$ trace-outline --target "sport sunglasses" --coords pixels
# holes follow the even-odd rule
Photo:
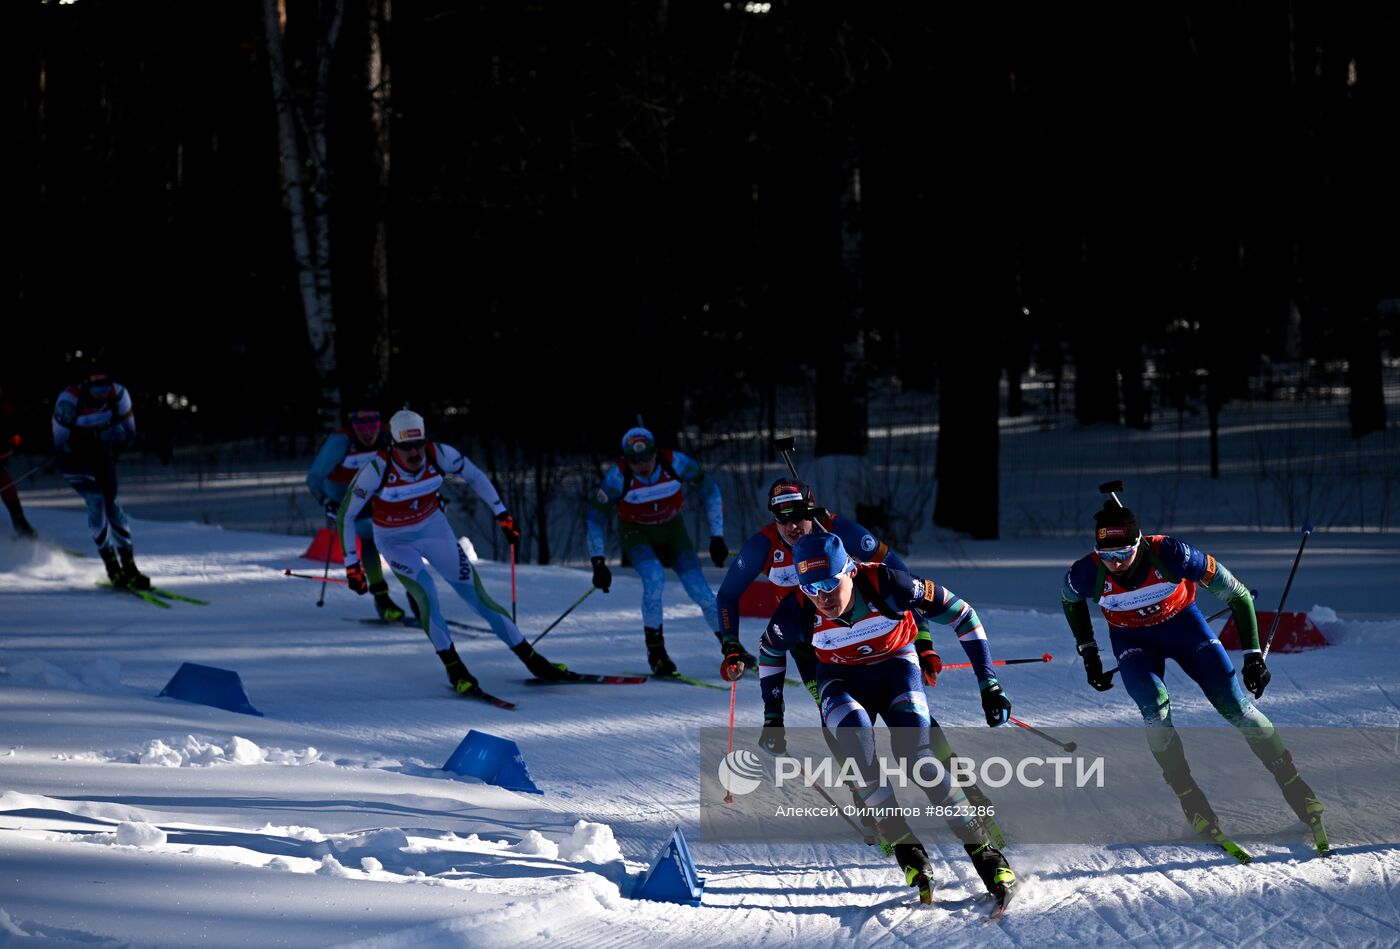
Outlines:
[[[812,520],[813,516],[810,508],[804,507],[772,512],[774,520],[778,523],[787,525],[796,523],[807,520]]]
[[[1120,563],[1128,561],[1136,551],[1139,543],[1135,541],[1132,545],[1126,547],[1113,549],[1102,549],[1097,551],[1099,557],[1103,560],[1116,563]]]
[[[836,576],[808,584],[800,584],[799,587],[802,592],[808,595],[812,596],[829,593],[837,589],[841,582],[842,574]]]
[[[425,439],[397,442],[396,447],[403,451],[408,452],[416,451],[422,449],[426,443]]]

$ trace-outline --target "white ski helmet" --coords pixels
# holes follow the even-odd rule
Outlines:
[[[426,439],[426,428],[423,418],[415,412],[404,409],[395,413],[390,420],[389,429],[392,440],[396,443],[422,441]]]

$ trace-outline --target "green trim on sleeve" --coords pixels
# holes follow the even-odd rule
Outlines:
[[[1241,583],[1217,560],[1215,577],[1205,586],[1207,590],[1230,607],[1242,648],[1246,652],[1260,649],[1258,625],[1253,598],[1248,589]]]

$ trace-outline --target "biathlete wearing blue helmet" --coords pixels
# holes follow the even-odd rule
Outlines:
[[[676,676],[677,670],[664,648],[662,599],[666,568],[673,568],[689,596],[701,609],[726,654],[736,642],[727,640],[722,631],[714,594],[704,578],[695,549],[681,514],[685,504],[685,487],[689,486],[701,495],[710,531],[710,556],[716,567],[722,567],[729,553],[723,538],[723,508],[719,487],[692,458],[676,450],[658,450],[653,432],[640,426],[627,430],[622,439],[622,455],[606,474],[587,513],[587,537],[595,587],[609,592],[612,577],[605,558],[605,529],[614,507],[618,513],[620,546],[643,581],[642,613],[649,665],[657,676]],[[751,655],[743,653],[751,666],[756,663]]]
[[[54,455],[67,483],[84,499],[90,531],[113,587],[148,590],[151,580],[136,567],[129,519],[117,498],[118,484],[114,454],[117,449],[134,444],[137,435],[131,394],[109,374],[100,357],[88,357],[81,381],[64,389],[56,398],[52,422]]]
[[[811,648],[817,659],[816,678],[824,726],[834,731],[844,752],[858,766],[857,794],[868,808],[896,808],[893,790],[877,782],[874,718],[878,715],[892,728],[891,749],[907,763],[933,756],[931,732],[934,725],[919,674],[932,684],[942,666],[927,630],[919,630],[918,617],[954,628],[978,679],[986,722],[993,727],[1007,723],[1011,706],[992,671],[992,656],[980,621],[971,606],[940,585],[886,565],[852,561],[838,535],[812,532],[801,538],[792,550],[801,597],[788,596],[773,615],[760,642],[760,685],[764,703],[765,731],[783,728],[783,687],[787,653],[795,648]],[[1015,877],[1000,850],[991,844],[983,818],[971,815],[963,789],[953,786],[945,770],[940,783],[924,787],[930,804],[944,807],[950,829],[962,841],[988,891],[1004,903],[1015,886]],[[931,870],[921,844],[902,842],[913,838],[906,821],[896,813],[876,822],[882,836],[895,844],[895,855],[909,883],[920,886]]]

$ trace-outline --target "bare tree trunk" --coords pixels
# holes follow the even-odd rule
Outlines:
[[[326,147],[330,64],[343,17],[343,0],[328,0],[317,41],[317,75],[309,122],[299,111],[287,71],[285,49],[286,12],[284,0],[264,0],[264,27],[278,126],[284,193],[290,216],[291,233],[306,326],[321,387],[324,421],[329,427],[339,420],[341,400],[337,371],[334,316],[331,294],[329,198],[330,181]],[[307,198],[301,172],[309,160],[312,171],[312,213],[308,215]],[[309,158],[304,158],[296,119],[303,120]]]
[[[389,205],[390,171],[390,114],[391,110],[390,61],[385,52],[384,41],[390,25],[392,0],[368,0],[369,30],[368,76],[371,110],[371,121],[374,133],[374,159],[378,176],[375,216],[375,232],[372,260],[376,310],[375,331],[372,347],[376,390],[383,393],[389,386],[392,345],[390,330],[389,283],[387,210]]]

